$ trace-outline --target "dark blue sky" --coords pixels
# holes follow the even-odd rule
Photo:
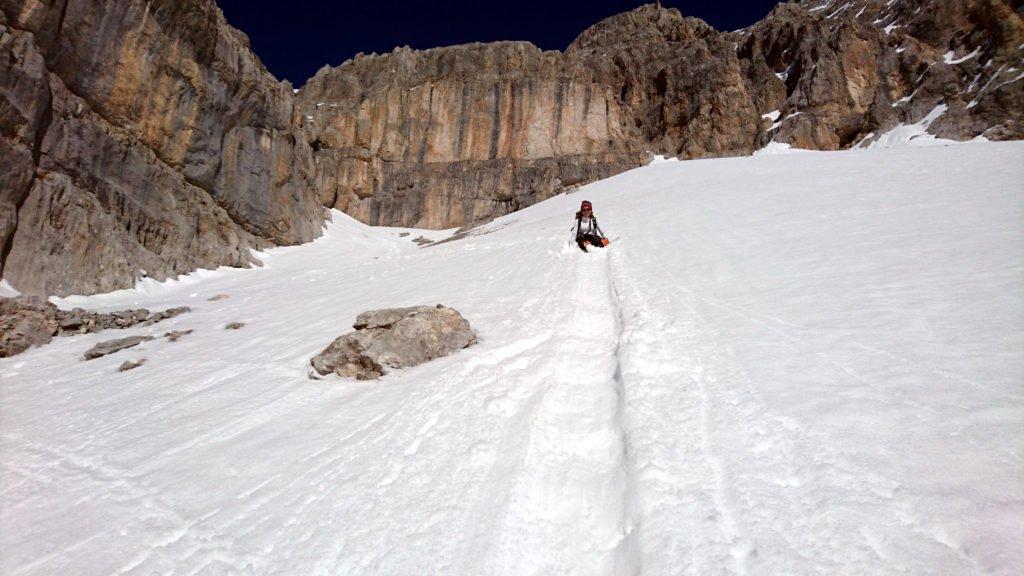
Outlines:
[[[360,52],[387,52],[396,46],[407,45],[419,49],[478,41],[528,40],[544,49],[563,49],[584,29],[605,17],[637,7],[642,1],[608,0],[571,1],[549,0],[476,1],[464,0],[434,0],[406,1],[360,0],[356,2],[337,2],[329,0],[292,0],[287,2],[256,0],[216,0],[230,23],[250,35],[254,50],[274,75],[300,86],[324,64],[337,65]],[[777,2],[770,0],[664,0],[663,6],[677,8],[685,15],[702,18],[719,30],[733,30],[747,26],[765,16]]]

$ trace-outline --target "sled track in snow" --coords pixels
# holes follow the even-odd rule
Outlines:
[[[565,273],[557,315],[543,320],[555,329],[543,371],[548,375],[528,405],[527,447],[517,468],[503,516],[495,530],[491,546],[484,554],[482,572],[500,574],[575,574],[630,575],[639,574],[631,506],[633,500],[629,446],[626,434],[623,381],[619,356],[621,327],[616,288],[610,277],[607,253],[592,257],[572,255],[572,268]]]
[[[650,302],[646,291],[626,267],[610,267],[608,283],[614,290],[621,333],[617,353],[623,417],[630,440],[634,498],[631,510],[638,528],[632,535],[635,558],[644,559],[643,574],[744,574],[751,549],[740,533],[730,493],[729,480],[713,440],[712,397],[708,389],[709,371],[702,353],[709,342],[691,324],[658,316],[658,302]],[[621,256],[631,261],[627,246],[620,246]],[[680,524],[689,527],[679,534]],[[642,417],[631,421],[631,413]],[[679,558],[687,558],[681,566]]]
[[[624,332],[626,328],[626,319],[623,313],[621,299],[611,266],[613,256],[609,253],[606,258],[605,272],[612,306],[611,311],[616,320],[616,331],[614,355],[615,366],[612,377],[616,398],[615,422],[620,434],[622,451],[620,458],[626,480],[622,497],[621,522],[629,528],[618,548],[620,557],[623,561],[624,573],[640,575],[642,566],[638,548],[638,540],[639,528],[634,511],[636,495],[633,475],[634,465],[629,435],[629,424],[626,412],[626,384],[622,372]]]

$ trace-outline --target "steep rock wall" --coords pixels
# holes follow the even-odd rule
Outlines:
[[[809,149],[832,150],[868,144],[899,124],[914,124],[934,113],[927,130],[936,136],[963,141],[980,136],[993,140],[1024,138],[1024,32],[1023,5],[1002,0],[815,0],[810,2],[779,4],[765,19],[746,29],[729,35],[738,45],[741,62],[756,94],[760,113],[779,111],[779,117],[762,138]]]
[[[585,31],[563,52],[541,50],[526,42],[502,42],[359,56],[334,68],[324,67],[297,95],[265,70],[242,33],[228,26],[213,0],[0,0],[0,276],[24,292],[42,294],[92,293],[131,286],[140,277],[166,278],[201,267],[252,265],[251,248],[308,241],[320,233],[324,206],[337,207],[370,224],[440,228],[471,224],[520,209],[575,186],[638,166],[654,154],[693,158],[747,154],[773,141],[803,148],[829,150],[867,145],[898,125],[926,122],[930,134],[955,139],[1024,139],[1024,5],[1010,0],[818,0],[780,4],[764,20],[740,31],[722,33],[675,10],[651,4],[605,19]]]
[[[640,165],[652,152],[695,157],[747,154],[754,150],[761,120],[747,91],[734,47],[704,22],[651,5],[607,19],[585,32],[564,52],[545,52],[526,42],[475,44],[419,51],[401,48],[385,55],[358,56],[336,68],[324,68],[300,92],[297,104],[314,139],[323,201],[372,224],[436,227],[459,226],[497,216],[546,199],[572,185],[588,182]]]
[[[161,279],[202,267],[250,265],[250,248],[308,241],[319,233],[323,214],[315,189],[313,153],[293,119],[293,95],[289,86],[275,80],[252,53],[245,35],[228,26],[213,0],[104,2],[97,0],[0,0],[4,22],[0,26],[0,62],[0,132],[12,168],[3,167],[4,191],[0,203],[0,231],[4,245],[1,275],[23,292],[52,294],[87,293],[129,286],[142,275]]]

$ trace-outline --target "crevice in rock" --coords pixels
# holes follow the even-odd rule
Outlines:
[[[8,237],[4,239],[3,245],[0,249],[0,278],[4,277],[8,258],[12,250],[23,205],[28,198],[39,176],[38,173],[26,184],[26,188],[14,196],[19,199],[15,204],[13,213],[14,223]],[[43,141],[53,122],[53,95],[48,85],[46,91],[46,104],[40,119],[40,123],[33,137],[32,152],[32,168],[34,172],[38,171],[42,150]]]

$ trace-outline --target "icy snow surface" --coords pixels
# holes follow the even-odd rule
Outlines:
[[[868,144],[867,148],[888,148],[942,146],[955,145],[957,141],[937,137],[927,132],[930,125],[944,113],[949,107],[945,104],[938,104],[923,118],[919,122],[907,125],[901,124],[882,134],[875,140]],[[902,103],[902,99],[893,105]]]
[[[462,575],[762,574],[766,575],[1019,574],[1024,562],[1024,471],[1022,467],[1024,344],[1024,143],[974,143],[946,147],[780,155],[652,164],[496,220],[467,238],[421,249],[396,230],[368,228],[337,212],[324,237],[308,245],[265,251],[263,269],[210,271],[118,293],[57,301],[100,309],[189,305],[194,311],[150,327],[63,338],[0,363],[0,573],[6,575],[311,574]],[[308,361],[368,308],[437,303],[457,307],[481,336],[478,346],[372,383],[307,379]],[[585,255],[567,243],[573,213],[582,199],[590,199],[613,244]],[[172,329],[195,329],[174,344],[162,338],[88,363],[80,355],[97,341],[132,334],[161,334]],[[135,371],[116,372],[121,361],[148,357]],[[240,330],[221,329],[232,320],[246,322]]]
[[[20,292],[13,288],[7,280],[0,280],[0,297],[14,297],[20,295]]]
[[[945,64],[953,65],[954,64],[959,64],[977,56],[980,52],[980,48],[975,48],[972,52],[960,58],[955,58],[955,54],[953,50],[949,50],[943,57]]]

